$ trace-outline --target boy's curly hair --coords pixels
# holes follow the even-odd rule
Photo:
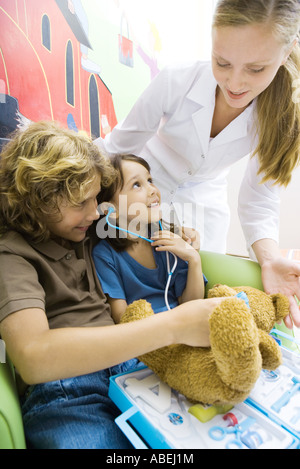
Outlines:
[[[19,130],[12,135],[12,139],[3,149],[0,155],[0,235],[12,229],[27,236],[32,240],[36,242],[46,241],[51,236],[45,222],[50,215],[60,219],[60,205],[62,201],[74,206],[78,206],[83,199],[95,177],[100,174],[102,188],[110,185],[115,177],[115,172],[108,159],[103,156],[98,149],[88,137],[61,127],[58,123],[42,121],[30,125],[26,130]]]

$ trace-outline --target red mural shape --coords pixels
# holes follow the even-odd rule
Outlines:
[[[102,135],[104,126],[112,128],[116,125],[117,121],[111,92],[98,74],[85,71],[81,65],[81,44],[77,38],[80,24],[74,12],[72,23],[64,14],[69,0],[41,0],[0,0],[0,119],[0,137],[4,138],[17,126],[16,112],[28,120],[37,121],[42,119],[59,121],[64,126],[85,132],[94,138]]]

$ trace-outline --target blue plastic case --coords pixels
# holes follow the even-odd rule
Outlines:
[[[111,377],[109,395],[123,413],[116,419],[116,423],[127,436],[136,449],[236,449],[297,449],[300,443],[299,434],[291,430],[288,425],[284,425],[267,413],[267,408],[259,404],[253,397],[245,402],[227,410],[222,415],[219,409],[212,406],[195,406],[184,397],[159,380],[157,376],[149,369],[145,367],[130,372]]]
[[[283,359],[283,363],[276,371],[272,372],[263,371],[255,387],[246,402],[256,408],[270,419],[293,434],[296,438],[300,440],[300,355],[285,347],[281,347]],[[297,344],[298,341],[282,332],[274,329],[271,334]]]

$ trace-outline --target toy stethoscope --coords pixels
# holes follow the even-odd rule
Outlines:
[[[168,278],[167,283],[165,289],[165,294],[164,296],[166,305],[169,311],[171,309],[169,305],[168,298],[168,292],[172,275],[174,272],[177,266],[177,257],[175,254],[171,253],[173,255],[174,259],[174,263],[171,269],[170,266],[169,252],[166,251],[166,255],[168,274]],[[108,210],[108,212],[106,216],[106,221],[108,225],[109,226],[120,231],[122,231],[132,235],[136,237],[138,237],[150,243],[153,243],[153,240],[150,239],[142,236],[136,233],[132,232],[128,230],[112,224],[109,220],[110,215],[115,212],[114,208],[110,206]],[[163,230],[162,226],[161,221],[159,221],[159,225],[161,230]]]

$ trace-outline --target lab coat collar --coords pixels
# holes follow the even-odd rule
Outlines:
[[[215,104],[215,98],[217,83],[213,75],[211,65],[209,62],[207,66],[188,94],[187,93],[187,98],[199,104],[201,108],[193,114],[193,121],[202,146],[203,152],[207,153],[209,148],[211,128]],[[254,102],[252,102],[244,112],[233,121],[218,135],[212,140],[211,148],[216,147],[241,138],[246,137],[252,125],[253,119],[253,114]]]
[[[203,72],[199,78],[191,89],[187,95],[187,98],[197,103],[203,107],[209,106],[215,102],[215,95],[217,83],[212,72],[211,64],[212,63],[208,62],[205,67]]]

